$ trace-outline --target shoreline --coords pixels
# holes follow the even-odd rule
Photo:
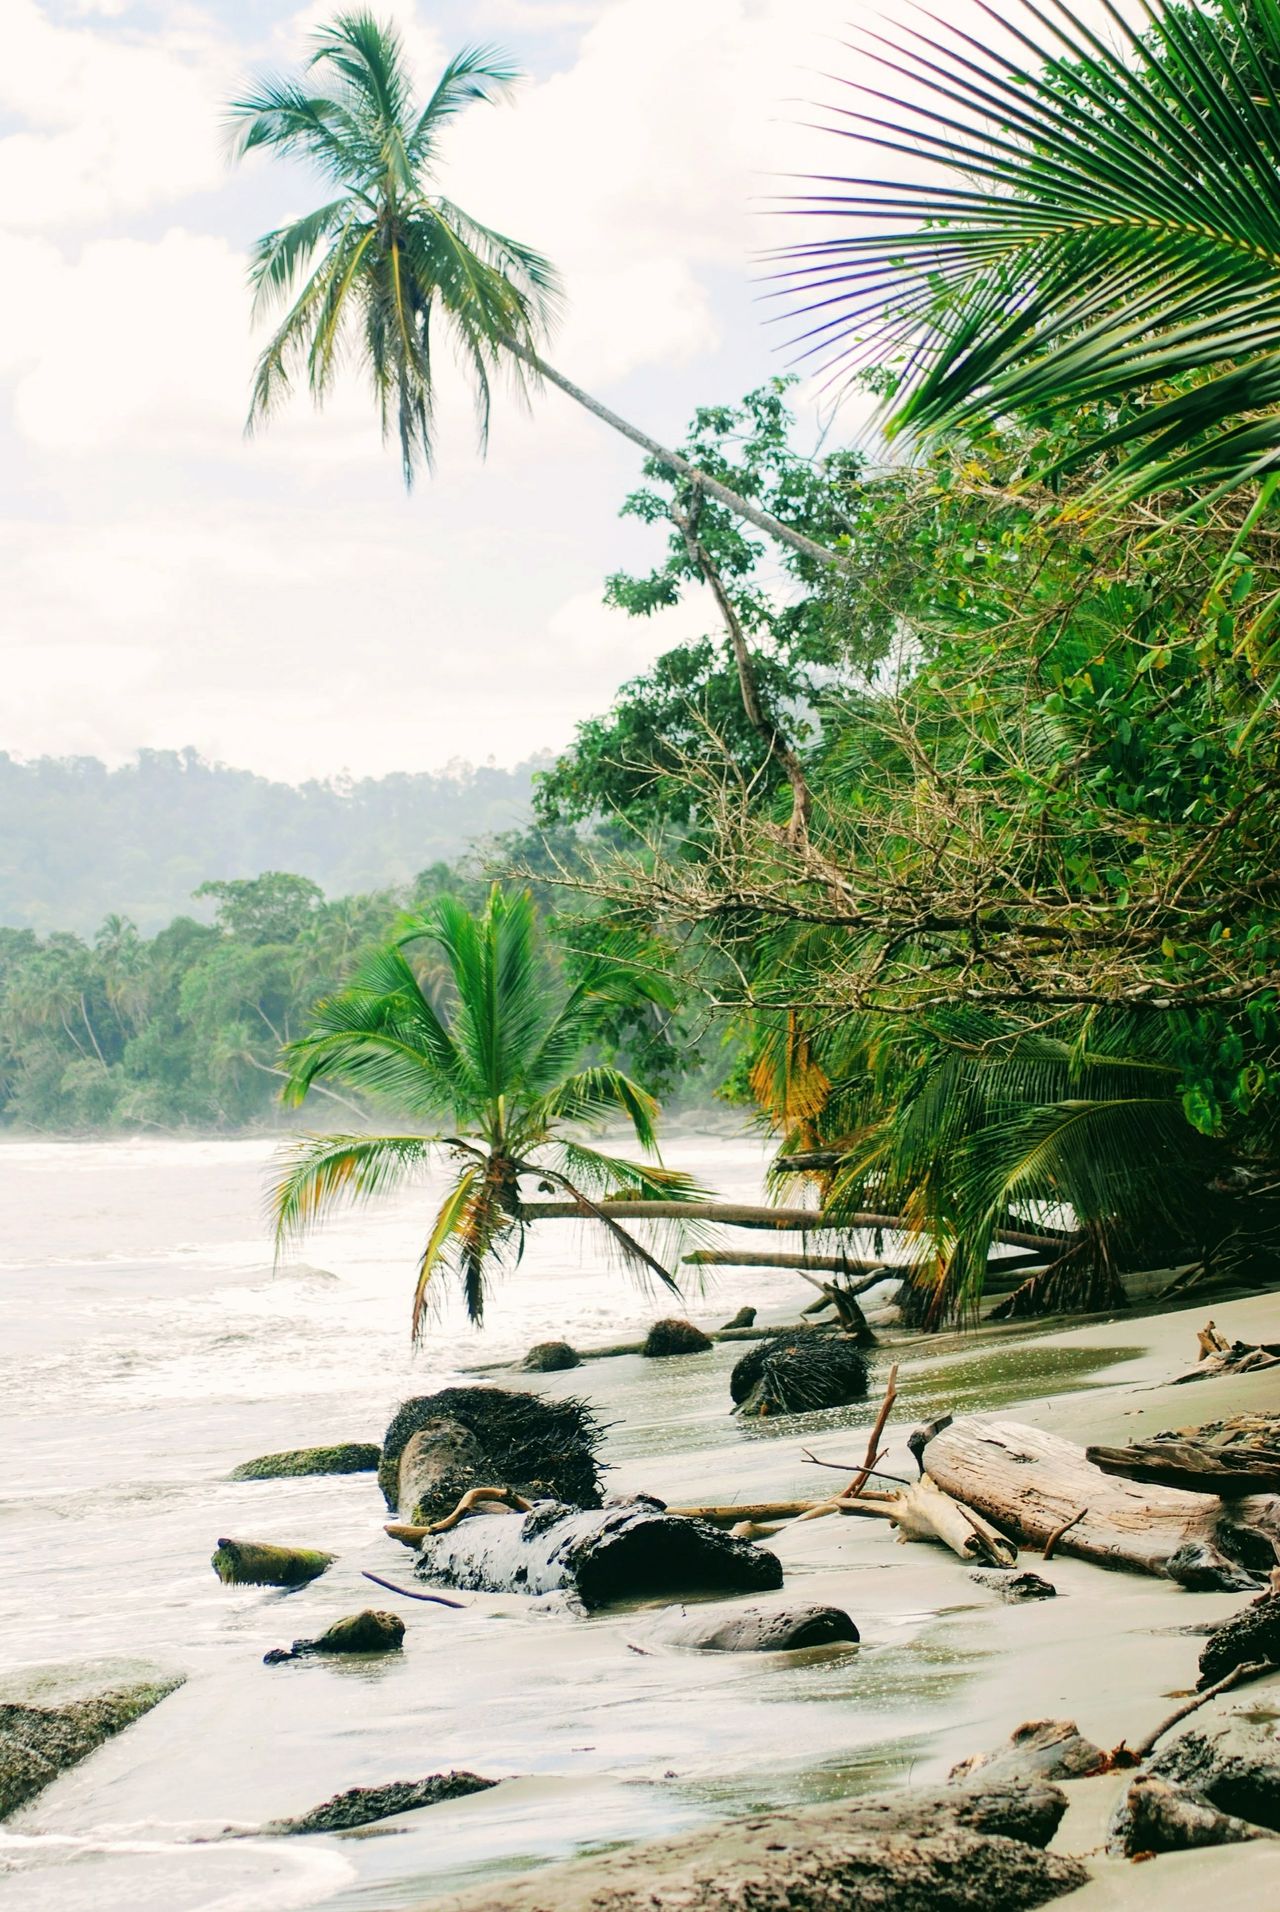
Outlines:
[[[864,1791],[938,1786],[959,1758],[998,1747],[1026,1719],[1070,1718],[1099,1746],[1138,1742],[1170,1709],[1171,1697],[1193,1685],[1200,1640],[1185,1630],[1224,1619],[1247,1603],[1247,1594],[1189,1594],[1166,1580],[1099,1568],[1059,1554],[1044,1571],[1060,1597],[1024,1607],[1007,1606],[973,1586],[964,1564],[937,1546],[897,1544],[881,1522],[830,1519],[786,1528],[765,1542],[783,1559],[787,1587],[766,1604],[802,1598],[842,1606],[853,1613],[873,1651],[877,1633],[904,1613],[928,1611],[963,1619],[964,1643],[978,1667],[962,1715],[944,1703],[911,1744],[870,1763],[870,1786],[822,1791],[832,1801]],[[1111,1317],[1081,1325],[1010,1324],[989,1336],[1001,1358],[1051,1353],[1106,1361],[1125,1342],[1123,1359],[1064,1390],[1013,1398],[998,1412],[1077,1441],[1122,1442],[1236,1413],[1276,1409],[1276,1370],[1175,1383],[1195,1361],[1195,1333],[1210,1309],[1223,1332],[1254,1340],[1280,1340],[1280,1297],[1266,1294],[1187,1306],[1174,1313]],[[1216,1912],[1251,1912],[1280,1889],[1280,1845],[1257,1844],[1166,1855],[1146,1866],[1099,1856],[1107,1817],[1129,1777],[1123,1773],[1066,1782],[1070,1809],[1049,1850],[1085,1859],[1091,1883],[1055,1902],[1076,1912],[1199,1911],[1211,1876]],[[496,1876],[470,1886],[455,1879],[417,1903],[423,1912],[503,1905],[508,1895],[607,1892],[612,1888],[608,1853]],[[652,1491],[669,1498],[733,1499],[717,1475],[724,1449],[627,1459],[610,1479],[615,1491]],[[759,1466],[744,1468],[741,1499],[775,1497],[814,1483],[799,1450],[815,1442],[837,1454],[859,1446],[852,1428],[847,1435],[780,1432],[752,1447]],[[974,1337],[947,1337],[944,1348],[906,1336],[883,1348],[884,1357],[916,1353],[916,1374],[889,1430],[888,1470],[911,1469],[903,1442],[916,1413],[910,1398],[929,1374],[979,1352],[986,1338],[980,1329]],[[1280,1674],[1212,1700],[1195,1719],[1199,1728],[1237,1710],[1280,1714]],[[701,1833],[732,1872],[737,1811]],[[641,1869],[646,1841],[622,1847]],[[1040,1568],[1038,1556],[1024,1552],[1018,1564]],[[556,1380],[585,1382],[581,1368]]]

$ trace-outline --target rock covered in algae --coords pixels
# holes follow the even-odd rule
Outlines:
[[[669,1317],[652,1323],[642,1347],[642,1354],[647,1358],[660,1358],[704,1352],[714,1345],[709,1336],[685,1318]]]
[[[219,1538],[211,1563],[224,1584],[249,1585],[267,1585],[286,1588],[302,1586],[322,1575],[337,1557],[322,1551],[240,1540]]]
[[[754,1327],[757,1316],[757,1309],[752,1306],[742,1306],[730,1320],[722,1324],[722,1332]]]
[[[336,1622],[317,1638],[295,1640],[290,1649],[274,1649],[264,1656],[264,1664],[276,1664],[314,1654],[378,1654],[398,1650],[403,1644],[405,1625],[398,1615],[386,1611],[367,1609]]]
[[[232,1481],[265,1480],[312,1476],[337,1475],[376,1471],[382,1451],[377,1443],[349,1442],[335,1445],[305,1448],[266,1455],[243,1463],[234,1468],[229,1477]]]
[[[350,1788],[300,1816],[270,1822],[259,1829],[266,1834],[338,1833],[353,1830],[389,1817],[489,1789],[498,1782],[465,1771],[436,1775],[415,1782],[393,1782],[379,1786]]]
[[[1157,1751],[1148,1764],[1147,1771],[1225,1813],[1280,1833],[1280,1722],[1273,1713],[1253,1717],[1241,1712],[1231,1714],[1214,1728],[1189,1730]]]
[[[581,1366],[581,1356],[570,1344],[562,1340],[550,1340],[536,1344],[530,1348],[521,1365],[528,1372],[553,1372],[569,1370]]]
[[[848,1335],[809,1329],[783,1332],[757,1343],[735,1364],[730,1377],[730,1392],[736,1411],[749,1417],[801,1413],[846,1405],[866,1397],[870,1366],[866,1352]]]
[[[52,1668],[27,1676],[18,1684],[9,1686],[0,1702],[0,1818],[5,1817],[52,1782],[63,1771],[81,1761],[109,1739],[141,1717],[184,1683],[184,1675],[165,1674],[120,1681],[85,1690],[92,1677],[79,1668]]]
[[[378,1478],[388,1509],[408,1519],[418,1511],[400,1499],[400,1459],[414,1434],[445,1421],[473,1436],[476,1448],[467,1450],[467,1476],[456,1493],[454,1480],[444,1477],[431,1505],[422,1508],[425,1522],[451,1512],[462,1492],[474,1485],[506,1486],[531,1499],[550,1497],[575,1506],[599,1506],[601,1469],[595,1455],[603,1436],[589,1405],[578,1399],[550,1400],[534,1394],[490,1386],[457,1386],[403,1402],[385,1432]]]

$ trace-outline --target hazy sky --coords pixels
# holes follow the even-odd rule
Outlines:
[[[243,250],[260,231],[317,200],[314,182],[264,161],[229,169],[219,127],[222,104],[254,67],[291,65],[330,5],[298,9],[269,0],[4,0],[6,62],[0,70],[0,548],[1,747],[20,755],[93,753],[117,762],[139,746],[182,746],[283,777],[437,767],[456,757],[504,762],[568,741],[575,720],[605,706],[620,680],[709,619],[693,604],[658,622],[631,621],[600,605],[604,574],[656,552],[658,535],[614,516],[639,467],[632,449],[553,392],[528,416],[503,401],[482,464],[462,388],[447,397],[440,468],[408,497],[355,383],[318,416],[304,395],[264,438],[241,437],[252,355]],[[581,383],[660,435],[678,432],[695,403],[730,400],[783,365],[750,282],[752,249],[779,236],[752,198],[772,189],[771,172],[814,158],[816,136],[800,129],[850,7],[834,0],[385,0],[373,10],[400,23],[424,83],[462,42],[494,39],[515,51],[531,75],[511,104],[471,111],[452,134],[448,190],[478,216],[548,251],[566,277],[571,307],[550,356]]]

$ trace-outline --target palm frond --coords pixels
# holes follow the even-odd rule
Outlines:
[[[282,1153],[283,1171],[275,1182],[270,1195],[277,1253],[342,1203],[369,1201],[399,1186],[426,1167],[436,1144],[434,1138],[415,1135],[358,1136],[341,1134],[305,1137]]]
[[[1206,481],[1221,491],[1280,465],[1280,121],[1273,77],[1280,61],[1280,11],[1275,0],[1203,8],[1153,4],[1142,32],[1105,0],[1108,40],[1062,0],[1018,0],[1004,18],[983,7],[996,31],[982,39],[921,10],[922,26],[860,36],[859,56],[883,83],[853,85],[854,104],[837,112],[832,131],[868,150],[928,163],[930,174],[907,185],[854,175],[818,180],[795,212],[854,229],[787,248],[778,275],[806,324],[799,347],[841,379],[872,359],[899,358],[903,368],[889,424],[897,432],[961,429],[1014,412],[1035,419],[1059,407],[1098,407],[1099,426],[1086,443],[1045,463],[1045,474],[1105,453],[1109,468],[1100,483],[1128,497],[1152,488]]]

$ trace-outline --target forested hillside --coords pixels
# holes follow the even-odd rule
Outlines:
[[[383,777],[289,785],[203,759],[195,751],[142,751],[135,762],[113,770],[94,758],[44,758],[23,762],[0,752],[0,925],[92,933],[108,914],[128,917],[145,933],[190,910],[192,892],[205,880],[247,878],[269,869],[288,869],[310,878],[332,897],[405,883],[426,866],[456,857],[471,841],[520,825],[529,815],[533,761],[511,770],[462,765],[437,773],[396,772]]]

